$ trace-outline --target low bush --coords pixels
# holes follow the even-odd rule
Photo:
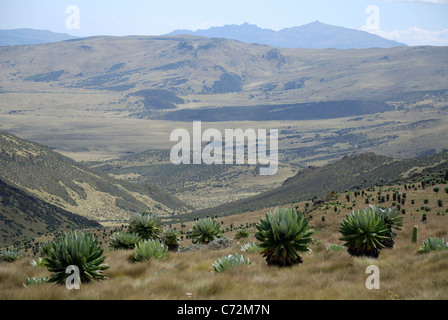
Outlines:
[[[143,240],[136,245],[134,253],[134,261],[140,262],[147,261],[151,259],[160,259],[166,257],[168,254],[168,247],[162,243],[158,241],[154,240]]]
[[[427,253],[436,251],[447,250],[448,248],[448,242],[446,242],[444,238],[432,237],[425,239],[422,243],[422,248],[421,246],[418,250],[419,253]]]
[[[245,258],[243,255],[235,254],[234,255],[230,254],[230,255],[219,258],[213,265],[214,271],[218,273],[222,272],[228,269],[238,267],[245,265],[249,265],[252,263],[251,262],[249,258]]]

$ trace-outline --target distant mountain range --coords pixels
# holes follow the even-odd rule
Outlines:
[[[68,40],[75,39],[78,37],[63,33],[55,33],[50,31],[42,30],[28,29],[0,30],[0,46],[21,45],[28,45],[50,43]]]
[[[205,30],[189,31],[191,30],[175,30],[168,35],[192,35],[209,37],[214,38],[223,38],[241,41],[241,42],[263,44],[275,47],[284,48],[298,48],[321,49],[333,48],[342,49],[388,48],[407,45],[394,41],[385,39],[379,36],[364,31],[360,31],[326,24],[318,21],[298,27],[285,28],[279,31],[267,29],[263,29],[255,25],[245,23],[241,25],[227,25],[220,27],[215,27]]]
[[[333,48],[340,49],[390,48],[407,45],[394,41],[385,39],[379,36],[363,31],[356,30],[325,24],[318,21],[312,23],[297,27],[286,28],[279,31],[264,29],[252,24],[245,23],[241,25],[227,25],[220,27],[215,27],[205,30],[189,31],[191,30],[175,30],[167,35],[189,35],[202,36],[212,38],[221,38],[230,39],[252,44],[252,43],[263,44],[280,48],[298,48],[321,49]],[[26,29],[15,29],[11,30],[0,30],[0,46],[44,44],[75,39],[78,37],[63,33],[56,33],[44,30]]]

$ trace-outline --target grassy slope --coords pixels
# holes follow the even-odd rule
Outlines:
[[[171,213],[175,210],[183,210],[187,207],[178,199],[170,195],[161,189],[148,183],[144,184],[135,184],[114,179],[104,174],[98,173],[83,166],[66,157],[52,151],[48,148],[6,133],[0,133],[0,176],[6,181],[28,192],[34,196],[65,210],[99,221],[105,222],[115,219],[128,219],[130,212],[152,210],[162,215]]]
[[[376,299],[380,300],[401,299],[448,299],[448,289],[446,281],[448,251],[428,254],[418,254],[417,249],[423,239],[431,236],[448,237],[448,215],[443,213],[448,209],[448,195],[442,191],[446,185],[436,185],[442,190],[437,194],[430,188],[422,189],[419,183],[414,183],[415,188],[404,189],[404,185],[385,186],[381,188],[382,195],[407,192],[406,213],[402,230],[398,232],[395,249],[381,251],[379,259],[353,258],[343,251],[326,253],[326,245],[339,243],[338,227],[352,203],[347,201],[342,195],[337,203],[325,203],[305,214],[311,218],[311,226],[316,230],[312,252],[304,255],[304,263],[287,269],[267,266],[263,258],[257,253],[246,254],[252,261],[252,265],[219,274],[212,273],[212,264],[223,255],[240,252],[240,244],[234,241],[232,247],[221,251],[208,250],[200,252],[171,253],[167,259],[145,263],[134,263],[129,260],[131,252],[107,252],[107,262],[111,267],[105,272],[110,279],[102,282],[83,285],[79,291],[69,291],[63,286],[47,284],[28,288],[21,286],[27,277],[49,275],[45,269],[30,267],[29,258],[10,264],[0,264],[0,278],[2,282],[1,299],[182,299],[188,299],[185,293],[192,293],[192,299],[233,299],[237,300],[254,299]],[[265,214],[265,210],[216,219],[226,228],[231,224],[235,225],[257,222]],[[366,267],[373,264],[380,268],[380,290],[366,290]],[[428,214],[428,223],[422,224],[420,208],[425,198],[433,208]],[[419,226],[419,244],[411,244],[411,233],[414,225]],[[358,204],[355,209],[366,207],[363,196],[356,198]],[[380,189],[376,187],[375,191],[366,191],[366,195],[375,197]],[[188,222],[183,228],[179,225],[172,226],[187,231],[192,225]],[[436,209],[439,198],[443,200],[444,206]],[[339,215],[331,209],[334,204],[340,209]],[[225,233],[226,237],[233,238],[236,231]],[[320,222],[320,215],[326,215],[326,222]],[[182,246],[189,244],[192,240],[183,240]],[[388,201],[383,206],[391,206],[393,201]],[[304,202],[296,204],[303,210]],[[254,241],[253,236],[245,241]],[[331,210],[325,209],[328,204]],[[255,232],[252,226],[249,231]]]
[[[270,191],[265,192],[252,197],[225,204],[212,208],[201,210],[187,216],[179,215],[177,219],[191,219],[191,217],[210,215],[225,215],[256,210],[266,207],[293,203],[314,198],[323,198],[332,191],[341,192],[352,190],[356,187],[364,187],[384,183],[391,183],[401,180],[405,174],[408,178],[413,173],[432,166],[436,166],[441,170],[448,170],[448,151],[431,156],[411,159],[398,160],[373,154],[363,154],[346,157],[334,163],[318,168],[313,167],[301,171],[295,176],[287,180],[282,186]]]
[[[9,185],[0,179],[0,228],[1,234],[0,241],[0,245],[10,245],[16,240],[26,238],[32,238],[49,232],[62,231],[69,229],[73,229],[96,228],[101,226],[98,222],[85,218],[62,209],[33,196],[22,190]]]

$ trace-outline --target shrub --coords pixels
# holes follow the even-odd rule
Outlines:
[[[39,285],[50,282],[48,277],[34,277],[32,278],[27,278],[26,282],[22,285],[25,287],[27,287],[35,285]]]
[[[427,253],[435,251],[447,250],[448,248],[448,242],[447,242],[443,239],[445,238],[432,237],[425,239],[422,243],[422,248],[421,246],[418,250],[419,253]]]
[[[224,271],[228,269],[251,264],[251,262],[249,258],[245,258],[243,255],[235,254],[234,255],[230,254],[230,255],[219,258],[213,265],[214,271],[218,273]]]
[[[223,238],[216,239],[211,242],[207,244],[207,248],[211,250],[220,250],[228,248],[232,245],[232,240],[227,238]]]
[[[110,267],[103,263],[106,257],[103,254],[103,250],[93,235],[75,231],[65,234],[52,243],[48,256],[44,263],[48,270],[53,273],[49,282],[64,283],[70,275],[66,273],[66,268],[73,265],[78,267],[80,272],[80,279],[83,284],[95,280],[101,280],[105,278],[103,271]]]
[[[111,237],[110,238],[109,247],[114,250],[129,250],[133,249],[138,242],[142,240],[142,239],[137,233],[125,232],[117,232]]]
[[[30,266],[37,267],[45,267],[45,260],[46,262],[45,258],[40,257],[36,260],[32,260],[30,264],[32,265]]]
[[[196,251],[201,251],[205,249],[206,247],[206,245],[199,243],[195,243],[197,244],[191,244],[181,250],[181,252]]]
[[[169,251],[178,251],[179,249],[180,237],[181,237],[179,232],[175,230],[169,229],[165,230],[162,238],[164,243],[168,248]]]
[[[3,250],[1,251],[0,252],[0,262],[6,262],[11,263],[18,260],[23,258],[24,256],[24,254],[19,251],[13,250]]]
[[[191,236],[193,243],[200,243],[207,244],[221,236],[222,231],[218,222],[209,218],[205,218],[197,221],[193,224]]]
[[[268,212],[264,218],[261,218],[260,222],[256,225],[257,231],[255,235],[256,239],[261,242],[259,245],[262,249],[261,253],[266,259],[268,265],[274,265],[284,267],[302,263],[303,259],[299,256],[298,252],[309,252],[312,250],[308,247],[314,242],[311,237],[313,233],[309,228],[308,220],[299,212],[297,212],[293,209],[288,209],[284,208],[280,209],[276,208],[273,212]]]
[[[255,243],[251,242],[253,243],[248,243],[244,244],[241,246],[241,250],[244,252],[251,253],[258,253],[262,250],[261,249],[257,243]]]
[[[134,261],[141,262],[150,260],[151,258],[158,259],[165,258],[168,254],[168,247],[160,242],[155,240],[144,240],[140,242],[135,246],[134,257]]]
[[[393,230],[400,230],[403,225],[403,218],[400,213],[400,211],[394,208],[389,208],[371,207],[365,210],[370,210],[374,211],[377,215],[381,217],[384,222],[388,227],[388,239],[383,242],[383,245],[387,248],[393,248],[395,243],[395,239],[397,235]]]
[[[135,214],[131,217],[128,230],[129,232],[138,234],[142,239],[147,240],[157,240],[161,237],[162,229],[161,227],[162,223],[160,219],[157,214],[151,213],[138,213],[140,214]]]
[[[245,238],[249,238],[251,235],[249,231],[245,228],[240,228],[239,230],[238,228],[236,235],[235,234],[235,239],[238,240]]]
[[[348,253],[353,256],[363,256],[377,258],[380,252],[380,249],[384,248],[383,242],[389,239],[390,228],[378,214],[373,210],[366,209],[350,213],[345,218],[341,223],[339,230],[342,235],[341,241],[345,241],[345,246],[348,247]]]
[[[41,256],[44,257],[48,256],[50,251],[52,247],[52,242],[49,241],[41,243]]]

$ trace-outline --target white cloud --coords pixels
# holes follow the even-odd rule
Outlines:
[[[414,27],[407,30],[399,30],[391,31],[375,30],[369,29],[365,27],[362,27],[362,30],[375,34],[384,38],[397,41],[412,46],[430,45],[435,46],[448,46],[448,29],[437,31],[431,31],[418,28],[419,27]]]

